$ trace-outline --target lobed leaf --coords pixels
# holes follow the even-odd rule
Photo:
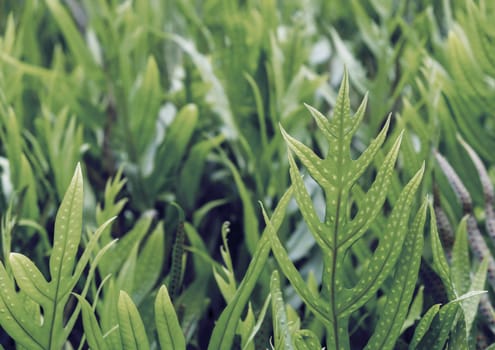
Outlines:
[[[52,292],[49,284],[33,262],[30,259],[23,255],[18,253],[10,253],[9,259],[13,274],[20,289],[36,302],[47,307],[52,300]]]
[[[355,217],[350,224],[345,227],[338,243],[339,249],[344,250],[351,246],[365,233],[381,210],[387,194],[387,189],[389,188],[394,171],[394,167],[399,151],[402,138],[402,133],[396,140],[394,144],[382,163],[375,180],[359,205],[359,210]]]
[[[22,306],[22,302],[15,290],[12,282],[3,265],[0,261],[0,325],[17,343],[29,349],[48,349],[48,340],[40,326],[32,323],[29,316],[24,310]]]
[[[326,251],[330,251],[333,246],[331,239],[327,233],[330,228],[324,223],[322,223],[318,217],[310,196],[306,188],[293,158],[289,153],[290,175],[294,190],[294,195],[299,208],[304,219],[320,248]]]
[[[409,215],[416,191],[421,181],[424,170],[424,165],[409,182],[401,193],[387,222],[384,234],[381,238],[379,245],[373,255],[367,267],[363,272],[362,277],[355,286],[348,292],[341,295],[337,306],[337,311],[341,318],[349,315],[360,307],[376,292],[392,270],[400,253],[408,225]]]

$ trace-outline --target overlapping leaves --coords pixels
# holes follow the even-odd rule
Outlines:
[[[407,254],[412,256],[413,272],[392,290],[391,298],[401,295],[405,299],[397,303],[391,300],[388,311],[395,315],[397,322],[390,326],[385,322],[382,327],[398,336],[412,295],[399,292],[410,288],[416,279],[422,244],[416,237],[421,235],[425,218],[425,205],[419,212],[414,224],[409,227],[409,216],[412,209],[416,191],[422,178],[423,168],[419,169],[416,174],[404,188],[387,219],[385,229],[380,238],[380,242],[356,284],[350,287],[344,284],[344,258],[347,250],[367,233],[377,216],[381,213],[392,178],[402,136],[397,138],[378,168],[376,178],[362,197],[353,199],[352,189],[359,186],[357,181],[373,161],[384,143],[389,126],[390,118],[379,134],[356,160],[351,159],[351,143],[364,115],[366,104],[366,97],[355,114],[351,118],[347,73],[345,73],[333,113],[333,117],[328,119],[312,107],[308,108],[328,143],[327,157],[321,158],[312,150],[289,135],[282,129],[283,135],[289,148],[290,177],[294,188],[294,196],[305,221],[323,253],[323,270],[321,291],[318,296],[311,292],[289,257],[266,215],[272,249],[281,269],[307,306],[327,328],[327,348],[344,349],[350,348],[347,324],[350,315],[366,303],[378,290],[394,268],[403,248],[403,242],[408,238]],[[326,199],[326,209],[324,221],[320,221],[292,154],[298,157],[311,176],[323,189]],[[396,338],[382,341],[388,349],[393,346]],[[351,204],[357,205],[357,211],[351,215]],[[374,343],[381,340],[373,338]]]
[[[62,202],[56,218],[53,249],[50,259],[50,278],[48,282],[41,272],[29,258],[19,253],[11,253],[7,267],[0,263],[0,324],[18,344],[30,349],[60,349],[68,337],[76,321],[79,311],[79,307],[65,320],[64,309],[74,288],[90,259],[93,250],[99,237],[111,220],[102,225],[91,237],[82,255],[76,263],[77,252],[81,238],[82,224],[83,183],[81,170],[78,166]],[[96,264],[103,254],[113,242],[110,242],[107,246],[103,247],[95,258],[91,266],[88,279],[82,293],[86,294]],[[18,293],[8,270],[10,268],[20,290]]]

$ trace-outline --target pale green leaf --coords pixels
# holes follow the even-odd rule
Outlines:
[[[52,282],[57,290],[68,283],[73,271],[76,255],[82,232],[83,187],[83,182],[81,169],[79,164],[78,164],[74,175],[58,211],[55,223],[54,243],[52,254],[50,258],[50,273],[52,277]]]
[[[104,338],[101,330],[97,320],[95,316],[94,311],[89,303],[85,299],[78,295],[74,294],[77,298],[81,306],[82,319],[83,323],[84,331],[89,347],[94,350],[105,350],[110,349],[107,344]]]
[[[134,303],[127,293],[123,291],[120,291],[118,302],[118,311],[119,331],[123,348],[125,350],[149,350],[149,344],[145,329],[139,313]]]
[[[41,273],[32,261],[24,255],[17,253],[11,253],[9,258],[11,267],[17,283],[20,289],[36,302],[43,305],[47,305],[51,301],[52,295],[49,284]]]
[[[29,349],[47,349],[48,345],[48,340],[40,326],[42,324],[33,324],[30,317],[24,310],[22,306],[22,302],[15,291],[14,286],[7,273],[2,263],[0,261],[0,325],[15,341]]]
[[[382,163],[375,180],[366,194],[363,200],[359,202],[359,210],[355,217],[343,233],[339,242],[339,248],[343,250],[349,247],[365,233],[381,210],[387,194],[387,190],[390,185],[392,177],[394,173],[394,167],[399,151],[402,138],[402,133],[396,140],[394,144]],[[349,175],[355,172],[350,170]]]
[[[175,349],[179,350],[183,349],[185,350],[186,346],[184,335],[179,323],[174,307],[170,299],[166,286],[162,285],[159,290],[155,302],[155,319],[157,330],[160,346],[163,349]]]
[[[460,304],[464,312],[464,317],[466,325],[466,336],[469,337],[470,331],[478,311],[478,308],[482,295],[478,295],[465,300]],[[489,260],[485,258],[480,265],[478,269],[473,277],[470,288],[471,292],[477,291],[481,291],[484,287],[486,280],[487,273]]]
[[[103,258],[99,266],[102,275],[106,275],[117,272],[121,267],[135,245],[139,243],[146,234],[154,218],[146,212],[134,225],[132,229],[128,232],[119,240],[119,244],[112,247]]]
[[[160,82],[160,72],[153,56],[149,56],[147,62],[143,77],[138,77],[138,82],[135,94],[129,99],[129,114],[131,118],[130,127],[134,134],[134,143],[138,154],[143,154],[151,141],[155,131],[155,124],[157,119],[162,97]]]
[[[250,193],[239,172],[233,163],[224,155],[223,160],[230,170],[234,179],[236,185],[242,202],[243,216],[243,222],[244,234],[247,248],[250,254],[253,255],[259,239],[259,233],[258,229],[259,223],[255,211]]]

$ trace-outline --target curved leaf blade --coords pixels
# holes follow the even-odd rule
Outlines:
[[[160,346],[163,349],[175,349],[179,350],[186,349],[186,344],[183,332],[180,325],[173,305],[165,285],[162,285],[159,290],[155,302],[155,320]]]
[[[121,338],[122,344],[124,350],[149,350],[150,347],[142,319],[134,303],[128,294],[124,291],[120,291],[117,310],[118,312],[119,330]]]

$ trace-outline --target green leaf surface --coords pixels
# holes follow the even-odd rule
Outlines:
[[[452,252],[451,271],[451,279],[456,292],[456,296],[459,296],[465,293],[469,290],[470,280],[470,266],[469,249],[466,225],[467,221],[467,217],[464,217],[459,224],[456,233],[454,245]]]
[[[425,200],[418,212],[411,228],[406,237],[398,263],[398,267],[394,276],[394,282],[392,285],[385,304],[383,313],[381,314],[379,322],[366,346],[367,350],[376,349],[393,349],[404,323],[417,279],[423,246],[423,233],[426,217],[427,201]]]
[[[81,237],[82,231],[83,186],[82,174],[80,165],[77,165],[75,173],[57,213],[55,224],[54,243],[51,257],[50,258],[50,273],[52,277],[52,282],[57,290],[62,288],[68,283],[73,270],[77,251]]]
[[[340,305],[338,305],[338,312],[342,315],[348,315],[364,304],[378,289],[389,274],[400,254],[401,249],[408,226],[409,215],[416,191],[421,181],[424,170],[423,166],[410,181],[403,190],[396,203],[389,219],[383,236],[368,265],[363,273],[363,276],[359,281],[348,293],[342,294]]]
[[[138,310],[129,295],[125,291],[120,291],[118,301],[118,311],[119,331],[123,348],[125,350],[149,350],[150,347],[144,326]]]
[[[164,244],[165,234],[163,226],[163,222],[159,222],[146,241],[138,256],[136,264],[132,294],[133,300],[135,300],[138,306],[146,296],[153,288],[157,282],[163,267],[164,261]]]
[[[430,204],[430,236],[431,240],[430,243],[433,255],[433,268],[437,274],[441,279],[447,291],[449,297],[453,297],[456,294],[453,290],[452,284],[450,276],[449,268],[441,242],[439,237],[436,218],[435,212],[432,204]]]
[[[20,288],[25,293],[35,301],[40,304],[45,305],[51,301],[51,293],[49,284],[41,273],[32,261],[24,255],[17,253],[10,253],[10,264],[13,273]]]
[[[168,294],[166,286],[162,285],[159,290],[155,302],[155,319],[159,342],[162,349],[175,349],[179,350],[186,349],[186,344],[183,332],[181,328],[173,305]]]
[[[18,343],[29,349],[48,349],[48,338],[43,333],[40,324],[34,324],[30,321],[30,317],[24,310],[22,306],[22,301],[15,291],[14,286],[3,265],[0,261],[0,286],[2,287],[0,293],[0,324],[5,331]]]
[[[237,325],[237,323],[240,319],[245,306],[255,286],[258,279],[264,268],[270,249],[270,241],[268,236],[270,230],[279,228],[285,215],[285,211],[289,203],[293,190],[289,188],[279,202],[271,218],[273,227],[269,229],[267,226],[264,231],[258,242],[253,256],[244,277],[239,286],[233,299],[226,307],[221,314],[213,330],[207,350],[226,349],[231,349]]]
[[[85,299],[78,295],[75,295],[81,305],[81,309],[84,331],[85,336],[86,334],[87,341],[90,348],[96,350],[106,350],[110,349],[107,344],[104,338],[101,330],[97,320],[95,316],[94,311],[89,303]]]
[[[289,328],[288,319],[285,305],[280,287],[280,282],[277,269],[272,273],[271,278],[270,288],[272,299],[272,316],[274,324],[274,335],[275,349],[279,349],[290,350],[294,348],[292,337]]]

